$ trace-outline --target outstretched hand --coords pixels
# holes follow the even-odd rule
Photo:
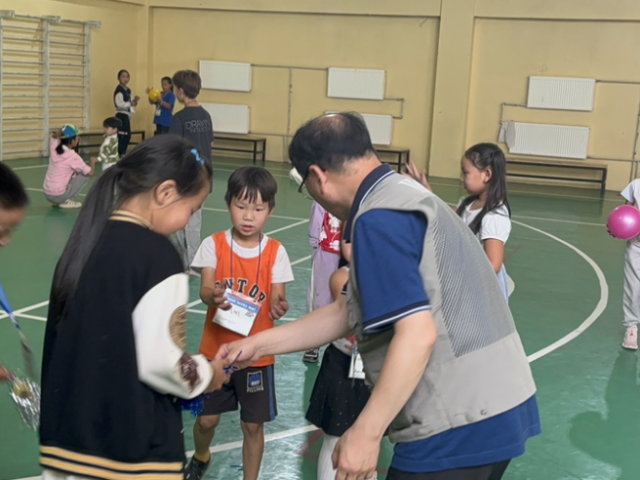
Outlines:
[[[402,174],[417,181],[430,191],[433,192],[433,191],[427,180],[426,169],[420,172],[415,164],[410,161],[406,163],[406,171]]]
[[[247,337],[247,338],[227,344],[222,345],[215,356],[215,360],[226,360],[230,366],[237,367],[237,369],[243,369],[250,366],[259,360],[262,356],[259,350],[259,348],[253,337]]]

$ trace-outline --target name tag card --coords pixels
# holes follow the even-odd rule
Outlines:
[[[227,288],[225,292],[225,297],[231,308],[227,310],[217,309],[216,315],[214,316],[213,321],[221,326],[244,336],[248,336],[252,328],[258,313],[260,309],[260,305],[253,301],[251,298]]]

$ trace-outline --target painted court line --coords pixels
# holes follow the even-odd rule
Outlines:
[[[45,164],[43,165],[23,166],[21,167],[12,167],[13,170],[23,170],[40,168],[44,168],[48,166],[48,165]]]
[[[301,217],[299,217],[283,216],[274,214],[269,217],[274,218],[283,219],[287,220],[300,221],[306,220],[307,223],[309,221],[309,219],[305,219]],[[209,211],[225,213],[229,213],[228,209],[215,208],[211,207],[204,207],[201,209]],[[271,232],[266,232],[267,236]]]
[[[605,275],[595,261],[582,251],[573,245],[545,231],[516,221],[512,222],[519,225],[547,236],[552,239],[571,249],[586,261],[594,271],[598,279],[600,290],[600,298],[595,308],[589,316],[575,329],[571,332],[550,345],[532,354],[527,357],[530,363],[552,352],[573,340],[581,334],[595,322],[606,308],[608,302],[609,290]]]
[[[603,228],[605,227],[604,223],[600,223],[577,221],[572,220],[554,219],[538,217],[516,215],[511,218],[514,218],[530,220],[543,221],[559,223],[566,223],[579,225],[599,227]]]
[[[21,309],[15,310],[14,313],[17,317],[24,313],[39,308],[49,305],[49,301],[44,301]],[[6,318],[9,316],[5,313],[4,312],[0,313],[0,319]]]
[[[289,220],[304,222],[309,222],[309,219],[306,219],[299,217],[283,216],[275,214],[270,216],[273,218]],[[216,212],[227,213],[230,211],[227,209],[216,208],[210,207],[202,207],[202,210],[211,211]],[[43,194],[44,190],[43,189],[28,187],[25,189],[29,191],[42,192]],[[80,196],[87,196],[83,192]],[[290,228],[292,227],[287,227]],[[276,230],[279,231],[281,230]]]
[[[594,260],[585,253],[573,245],[545,231],[517,221],[513,220],[514,223],[549,237],[574,251],[588,263],[594,271],[598,279],[600,288],[600,298],[593,312],[574,330],[550,345],[532,354],[527,357],[530,363],[556,350],[579,336],[596,321],[605,309],[608,301],[609,288],[603,272]],[[287,430],[265,436],[265,442],[273,441],[310,432],[316,431],[317,427],[310,425]],[[237,441],[214,446],[209,450],[213,453],[242,448],[242,441]],[[15,314],[22,314],[31,310],[47,305],[48,301],[18,310]],[[199,299],[188,304],[188,309],[197,313],[205,312],[191,308],[201,303]],[[290,263],[293,266],[308,260],[312,257],[307,256]],[[42,477],[30,477],[18,480],[40,480]],[[299,222],[286,228],[290,228],[304,222]],[[193,451],[186,453],[191,456]],[[0,317],[5,318],[6,314]]]
[[[295,428],[271,434],[265,435],[265,443],[303,434],[318,430],[318,428],[313,425],[307,425],[307,426]],[[241,448],[244,443],[241,441],[237,441],[214,446],[210,448],[210,453],[217,453],[231,450]],[[30,477],[18,479],[13,480],[41,480],[42,476],[36,476],[34,477]],[[194,451],[189,451],[185,453],[188,459],[193,455]]]

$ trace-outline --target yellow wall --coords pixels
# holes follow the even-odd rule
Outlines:
[[[460,155],[466,146],[481,141],[497,141],[502,103],[525,103],[529,75],[580,76],[603,80],[640,81],[640,62],[635,50],[640,41],[640,3],[636,0],[535,0],[328,0],[312,2],[293,0],[103,0],[20,0],[0,0],[0,7],[33,14],[54,14],[69,18],[102,21],[102,28],[94,32],[92,95],[92,124],[113,113],[111,96],[118,68],[130,68],[134,93],[143,95],[145,85],[158,85],[160,77],[184,68],[196,69],[200,58],[287,66],[380,68],[387,71],[387,96],[406,98],[404,119],[395,121],[393,143],[410,147],[415,161],[436,176],[458,177]],[[326,99],[326,72],[293,69],[290,128],[287,132],[289,70],[255,67],[252,93],[202,91],[201,101],[248,104],[252,110],[252,131],[289,135],[307,118],[329,109],[353,109],[370,113],[399,114],[398,103]],[[504,119],[591,126],[590,156],[631,160],[633,154],[640,92],[640,85],[597,83],[594,112],[564,112],[506,107]],[[609,162],[609,189],[620,189],[630,179],[630,163]],[[267,158],[282,161],[287,139],[280,136],[269,136]],[[144,103],[134,118],[134,126],[152,129],[152,108]]]
[[[523,104],[527,101],[528,76],[533,75],[583,77],[604,80],[638,81],[639,85],[626,85],[597,83],[594,108],[593,112],[573,112],[506,107],[503,119],[528,122],[587,126],[591,128],[589,155],[595,157],[630,159],[633,155],[640,95],[640,62],[635,46],[640,40],[640,22],[544,21],[521,20],[480,19],[476,23],[474,42],[473,63],[466,143],[471,144],[487,139],[495,141],[500,119],[500,105],[504,102]],[[626,163],[594,160],[594,164],[609,164],[609,188],[619,189],[629,181],[630,164]]]
[[[113,92],[118,83],[116,78],[118,70],[123,68],[130,69],[132,76],[131,87],[144,89],[145,79],[137,77],[136,73],[139,69],[138,34],[138,25],[146,14],[146,9],[139,5],[106,0],[73,0],[65,1],[43,0],[0,0],[0,9],[14,10],[17,14],[39,16],[54,15],[66,20],[91,21],[101,21],[102,27],[92,30],[91,79],[91,126],[101,128],[105,117],[114,115]],[[137,118],[134,127],[141,127],[146,123]]]
[[[383,69],[388,72],[386,93],[387,97],[405,97],[404,119],[394,122],[395,142],[412,146],[412,151],[420,158],[426,157],[432,96],[438,22],[434,19],[402,18],[389,22],[388,18],[372,17],[323,16],[294,14],[268,14],[253,12],[213,12],[190,10],[153,9],[153,62],[154,81],[156,86],[161,76],[170,75],[178,68],[198,69],[198,60],[211,59],[293,67],[353,67]],[[358,101],[326,98],[327,71],[292,68],[291,127],[288,132],[289,69],[285,68],[255,67],[253,71],[253,87],[250,93],[202,90],[199,100],[203,102],[237,103],[251,105],[251,128],[253,132],[292,135],[301,123],[328,110],[357,110],[365,113],[400,114],[400,103],[392,101]],[[284,156],[282,137],[268,136],[267,159],[283,160]],[[397,44],[410,45],[410,48],[396,49]],[[203,32],[195,37],[194,32]]]

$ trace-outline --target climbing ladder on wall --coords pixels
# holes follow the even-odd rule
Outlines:
[[[48,155],[50,131],[68,122],[83,128],[89,128],[90,98],[90,64],[91,30],[100,23],[63,20],[58,17],[38,17],[18,14],[6,10],[0,12],[0,160],[33,156]]]

